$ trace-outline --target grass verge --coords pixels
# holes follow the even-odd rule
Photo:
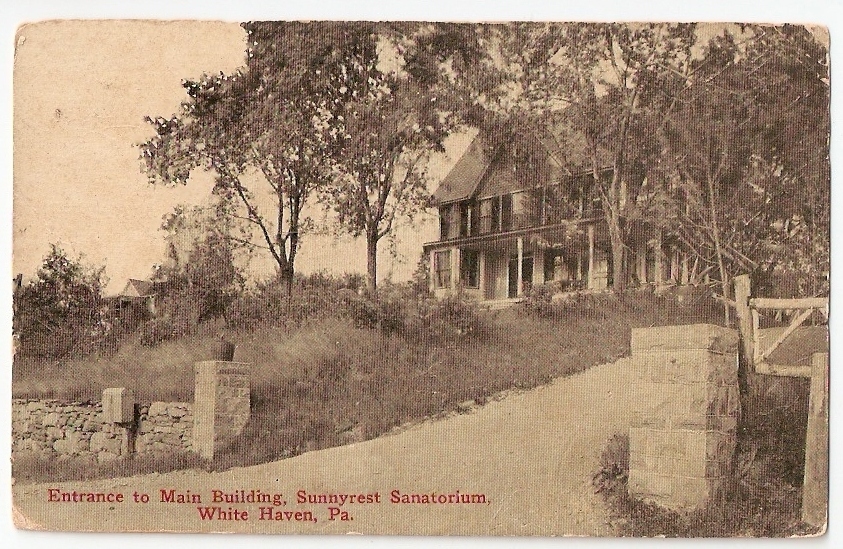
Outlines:
[[[801,488],[782,479],[780,470],[775,466],[778,456],[758,451],[758,445],[738,450],[736,480],[733,491],[722,502],[696,511],[681,513],[630,496],[628,492],[629,457],[629,440],[626,434],[615,434],[607,443],[601,456],[599,468],[592,479],[595,491],[602,495],[609,508],[618,535],[637,537],[788,537],[816,534],[816,529],[801,522]]]

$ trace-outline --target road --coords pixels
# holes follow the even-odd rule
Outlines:
[[[13,487],[15,519],[19,526],[50,530],[305,533],[333,534],[344,533],[444,535],[560,535],[597,536],[613,534],[605,507],[589,484],[603,446],[613,433],[626,431],[635,397],[629,360],[622,359],[616,363],[598,366],[533,390],[515,393],[462,414],[420,424],[399,433],[360,443],[304,454],[291,459],[215,473],[186,471],[87,482],[17,485]],[[455,494],[474,495],[475,503],[390,503],[394,489],[403,494]],[[279,493],[286,504],[274,507],[269,503],[212,503],[213,490],[244,496],[252,490],[271,495]],[[310,494],[363,494],[380,503],[300,504],[295,501],[300,490]],[[122,494],[122,503],[48,502],[51,487],[55,494],[76,492]],[[227,520],[201,520],[198,508],[219,507]],[[166,495],[200,496],[202,503],[161,502],[163,490]],[[150,495],[150,503],[134,502],[133,493]],[[274,520],[260,519],[261,507],[270,510]],[[312,517],[316,522],[294,520]]]

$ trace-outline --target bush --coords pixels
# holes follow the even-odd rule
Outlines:
[[[611,437],[601,454],[599,462],[600,467],[591,480],[596,493],[615,494],[621,489],[625,490],[628,479],[629,469],[629,435],[617,433]]]
[[[526,294],[523,304],[526,311],[531,314],[541,317],[550,317],[553,313],[553,297],[557,292],[558,286],[552,283],[533,285]]]
[[[172,322],[167,318],[157,318],[148,321],[143,324],[141,328],[140,339],[140,343],[145,346],[154,346],[164,341],[171,339],[175,337],[175,331]]]
[[[484,324],[478,307],[475,302],[458,293],[444,298],[425,301],[420,309],[420,315],[425,333],[433,340],[437,340],[482,335]]]
[[[627,320],[630,327],[659,326],[673,324],[707,323],[722,324],[723,320],[722,307],[703,289],[691,287],[677,287],[675,290],[656,294],[650,286],[631,289],[621,292],[598,292],[586,290],[557,295],[553,284],[535,286],[524,301],[522,310],[526,315],[560,321],[567,321],[589,317],[601,319],[611,318]]]

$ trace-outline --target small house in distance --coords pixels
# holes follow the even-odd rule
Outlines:
[[[585,142],[567,138],[563,147],[555,136],[516,136],[495,146],[489,146],[490,139],[478,134],[435,191],[433,198],[439,212],[440,238],[423,246],[429,258],[431,289],[436,297],[460,290],[482,301],[502,302],[518,300],[535,285],[552,283],[556,292],[582,290],[600,291],[612,288],[616,277],[613,272],[610,240],[598,189],[594,185],[594,169],[584,150]],[[690,275],[687,258],[677,243],[665,239],[659,230],[645,223],[629,221],[627,228],[631,253],[627,254],[626,285],[658,285],[687,283]],[[606,160],[597,163],[599,177],[612,178],[611,164]],[[642,188],[643,174],[636,183]]]
[[[153,318],[156,314],[156,301],[158,290],[156,283],[146,280],[132,279],[128,279],[126,284],[122,290],[115,296],[110,296],[107,300],[114,309],[118,311],[142,311]]]

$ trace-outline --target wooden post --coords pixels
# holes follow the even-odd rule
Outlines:
[[[517,296],[522,296],[523,294],[523,237],[518,237],[517,242]]]
[[[825,531],[827,523],[829,479],[829,450],[828,399],[829,392],[828,381],[828,353],[814,353],[812,357],[812,372],[810,390],[803,489],[802,521]]]
[[[482,251],[478,251],[478,279],[479,293],[482,299],[486,299],[486,252]]]
[[[752,313],[749,305],[749,301],[751,294],[751,280],[749,275],[744,274],[735,277],[734,282],[736,309],[737,318],[742,342],[742,349],[744,356],[746,365],[751,368],[754,366],[754,339],[755,335],[753,329]]]
[[[589,289],[594,289],[594,257],[595,241],[594,226],[590,223],[588,226],[588,262],[587,283],[586,287]]]

